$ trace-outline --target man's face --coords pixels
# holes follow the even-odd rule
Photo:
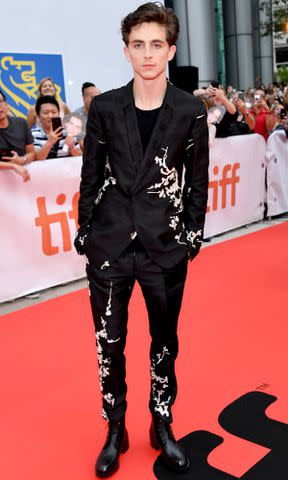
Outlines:
[[[166,70],[167,64],[174,56],[176,49],[175,45],[171,46],[170,47],[166,39],[166,31],[164,27],[154,22],[149,23],[143,23],[132,28],[129,38],[129,42],[128,46],[124,48],[125,55],[127,59],[132,65],[135,77],[140,77],[145,80],[152,80],[162,75],[166,75]]]
[[[1,94],[0,96],[0,121],[2,121],[6,119],[8,114],[8,110],[9,108],[7,103],[2,96]]]
[[[84,90],[83,99],[85,110],[88,112],[90,105],[91,102],[94,97],[100,94],[100,92],[98,88],[92,86],[90,87],[89,87]]]
[[[39,116],[42,126],[44,130],[50,132],[52,128],[52,118],[59,117],[59,112],[55,104],[46,103],[45,104],[41,105],[40,109]]]

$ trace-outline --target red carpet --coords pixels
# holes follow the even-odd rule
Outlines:
[[[222,410],[231,403],[250,392],[256,392],[256,399],[278,397],[266,411],[269,429],[282,425],[281,435],[286,435],[288,418],[287,332],[288,222],[274,227],[204,249],[195,262],[190,265],[180,321],[180,353],[177,363],[179,394],[174,409],[174,430],[178,439],[191,432],[197,453],[202,454],[206,447],[197,447],[198,431],[206,431],[224,438],[223,444],[213,450],[208,459],[212,473],[205,473],[202,467],[182,476],[164,474],[161,465],[157,478],[153,472],[153,465],[158,455],[148,444],[149,415],[148,408],[149,366],[148,361],[149,341],[147,321],[143,299],[137,286],[131,302],[127,354],[128,386],[128,428],[130,435],[130,449],[121,458],[121,469],[112,479],[143,480],[179,478],[195,480],[216,479],[283,480],[287,475],[287,469],[280,477],[260,475],[257,469],[264,460],[271,463],[269,454],[278,447],[268,446],[269,440],[248,441],[244,434],[232,435],[218,418]],[[86,289],[1,317],[0,322],[0,355],[1,377],[0,420],[0,479],[8,480],[94,480],[94,462],[106,435],[105,422],[100,419],[100,402],[95,342]],[[249,429],[254,417],[245,422],[245,416],[250,407],[249,403],[237,428]],[[285,463],[288,452],[283,450],[281,457]],[[215,469],[223,473],[212,476]],[[260,436],[265,437],[264,427]]]

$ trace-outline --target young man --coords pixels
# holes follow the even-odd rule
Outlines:
[[[12,117],[8,115],[9,109],[5,94],[0,89],[0,169],[6,169],[13,170],[23,178],[23,181],[28,181],[30,178],[29,173],[25,166],[33,161],[35,157],[35,152],[33,144],[33,138],[26,120],[22,118]]]
[[[78,108],[75,112],[76,113],[77,113],[81,116],[83,120],[84,128],[85,130],[88,114],[88,113],[91,101],[94,97],[102,93],[101,92],[97,87],[96,87],[94,83],[88,82],[84,82],[82,86],[82,89],[83,106]]]
[[[34,144],[36,151],[36,160],[42,160],[66,156],[80,156],[82,152],[81,151],[78,142],[75,143],[73,137],[68,135],[63,131],[61,126],[54,130],[53,131],[52,119],[60,116],[60,109],[59,104],[55,97],[50,95],[38,97],[35,108],[41,123],[41,127],[36,127],[32,129],[32,133],[34,140]]]
[[[134,78],[127,86],[102,94],[92,100],[88,116],[79,204],[79,229],[75,244],[78,253],[87,255],[87,272],[91,296],[91,304],[95,326],[100,375],[100,386],[103,396],[103,415],[109,423],[108,437],[96,463],[96,474],[100,477],[110,476],[119,467],[119,454],[128,450],[128,434],[125,427],[126,394],[124,349],[127,329],[128,306],[135,280],[140,284],[147,306],[152,340],[150,353],[151,365],[151,393],[149,406],[152,416],[150,431],[151,446],[161,451],[167,464],[177,471],[186,471],[189,467],[189,459],[175,439],[171,427],[172,418],[171,409],[176,397],[177,389],[174,365],[178,350],[177,325],[187,268],[187,258],[192,260],[198,252],[202,241],[208,186],[208,139],[206,111],[202,101],[172,86],[166,79],[166,68],[176,51],[175,44],[179,29],[178,21],[173,11],[153,3],[146,3],[122,20],[122,33],[126,58],[132,64]],[[185,165],[185,183],[181,186],[182,172]]]

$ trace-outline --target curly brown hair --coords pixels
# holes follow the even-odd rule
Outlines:
[[[122,39],[127,47],[129,43],[129,38],[132,28],[143,23],[149,23],[154,22],[166,28],[166,38],[169,45],[170,46],[174,45],[177,40],[179,32],[179,22],[177,17],[171,8],[165,8],[160,2],[149,2],[140,6],[134,11],[128,14],[121,22],[121,27]]]

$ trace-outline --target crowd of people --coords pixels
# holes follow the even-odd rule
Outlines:
[[[266,142],[269,136],[275,131],[280,129],[285,131],[288,139],[287,110],[288,112],[288,86],[282,84],[272,83],[267,86],[263,85],[258,88],[250,88],[244,91],[236,91],[231,84],[225,89],[216,82],[212,82],[208,87],[195,90],[194,95],[201,97],[205,103],[208,112],[209,144],[212,145],[215,137],[222,138],[234,135],[257,133],[262,135]]]
[[[83,152],[83,142],[89,107],[93,97],[101,93],[94,83],[88,82],[83,83],[82,88],[83,105],[74,112],[70,112],[69,108],[57,94],[55,83],[50,76],[41,80],[38,87],[38,97],[36,103],[27,111],[27,119],[10,116],[9,107],[5,94],[0,89],[0,169],[11,170],[20,175],[26,183],[30,177],[26,165],[34,161],[67,156],[80,156]]]
[[[9,116],[9,107],[5,94],[0,90],[0,169],[10,169],[21,176],[27,182],[30,178],[26,165],[35,160],[42,160],[67,156],[80,156],[83,152],[83,144],[89,107],[93,97],[102,93],[92,82],[83,82],[82,89],[83,105],[74,112],[70,112],[69,108],[58,95],[54,81],[50,76],[41,80],[38,87],[38,97],[36,103],[27,111],[27,119]],[[194,90],[194,94],[202,99],[208,112],[209,146],[212,146],[215,138],[222,138],[234,135],[257,133],[263,136],[266,141],[273,132],[279,130],[284,130],[288,139],[288,86],[274,82],[266,86],[262,85],[258,88],[249,88],[244,91],[238,91],[229,84],[226,89],[214,80],[209,86]]]

